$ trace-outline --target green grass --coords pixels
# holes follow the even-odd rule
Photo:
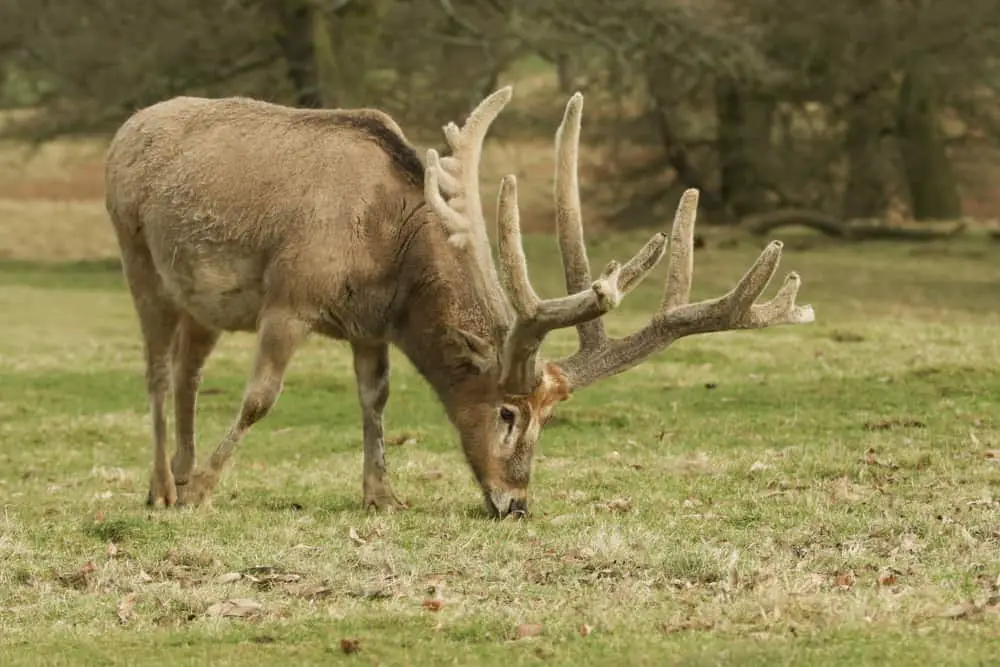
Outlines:
[[[641,367],[589,389],[559,407],[537,454],[529,521],[485,521],[476,487],[435,398],[405,360],[394,354],[393,392],[386,420],[392,445],[387,455],[395,487],[414,507],[392,515],[362,514],[360,421],[345,345],[312,340],[296,359],[277,407],[245,440],[210,509],[148,510],[144,505],[150,450],[138,327],[115,262],[0,265],[0,664],[443,664],[564,665],[987,664],[1000,644],[1000,477],[997,408],[1000,401],[1000,245],[972,240],[936,245],[832,245],[792,236],[781,268],[803,273],[800,301],[817,307],[815,325],[685,339]],[[252,355],[253,337],[232,334],[210,359],[199,409],[200,454],[212,448],[235,412]],[[697,252],[695,297],[721,293],[748,267],[761,244],[745,240],[738,247]],[[640,326],[659,298],[662,268],[608,320],[613,333]],[[531,238],[533,277],[551,296],[561,283],[552,240]],[[607,238],[594,245],[595,262],[622,256],[641,236]],[[259,604],[241,618],[214,616],[215,603],[249,598]],[[570,350],[574,336],[562,331],[546,345],[552,355]],[[519,624],[541,624],[540,636],[517,640]],[[445,600],[439,612],[421,605],[434,591]],[[341,639],[359,640],[360,652],[344,655]]]

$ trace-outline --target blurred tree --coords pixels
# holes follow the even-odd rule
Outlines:
[[[620,224],[647,224],[669,214],[680,187],[699,187],[708,218],[729,223],[780,209],[801,208],[852,218],[879,218],[905,204],[916,219],[953,218],[962,214],[949,136],[941,132],[942,114],[959,115],[982,136],[1000,136],[1000,116],[995,106],[1000,58],[1000,4],[993,0],[852,0],[818,5],[789,0],[457,0],[151,0],[36,0],[32,2],[0,1],[0,103],[32,108],[4,127],[5,133],[40,138],[71,132],[108,132],[136,108],[177,94],[247,95],[305,107],[376,106],[396,116],[411,134],[436,133],[443,119],[458,118],[529,56],[551,70],[559,96],[540,89],[533,102],[546,117],[575,88],[588,91],[588,130],[607,153],[596,165],[607,200],[614,199]],[[520,105],[512,108],[496,131],[533,131],[531,110]]]

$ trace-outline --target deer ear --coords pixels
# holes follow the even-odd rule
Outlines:
[[[475,369],[477,373],[482,374],[488,371],[496,362],[496,354],[491,344],[475,334],[461,329],[452,328],[447,331],[447,336],[451,343],[457,347],[461,361]]]

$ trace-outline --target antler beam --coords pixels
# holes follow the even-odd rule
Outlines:
[[[558,362],[574,391],[633,367],[680,338],[696,334],[743,329],[754,329],[787,324],[802,324],[815,321],[814,309],[809,305],[797,306],[795,300],[801,281],[797,273],[790,273],[774,298],[762,304],[755,303],[776,272],[783,246],[780,241],[772,241],[731,291],[724,296],[689,304],[693,267],[693,237],[698,201],[698,190],[690,189],[683,194],[675,215],[671,236],[668,275],[660,308],[645,328],[622,339],[601,338],[598,344],[584,345],[582,337],[580,349],[573,356]]]

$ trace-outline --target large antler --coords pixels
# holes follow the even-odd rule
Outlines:
[[[689,304],[693,267],[693,235],[698,203],[698,190],[690,189],[684,192],[675,215],[671,236],[668,275],[660,308],[645,328],[622,339],[608,339],[601,330],[580,332],[580,348],[574,355],[557,363],[565,373],[573,390],[579,389],[600,379],[614,375],[635,366],[681,337],[696,334],[729,330],[761,328],[784,324],[802,324],[814,321],[814,311],[810,305],[796,306],[795,299],[801,282],[797,273],[791,272],[773,299],[761,304],[754,303],[766,288],[777,268],[782,248],[781,241],[772,241],[731,291],[724,296]],[[585,257],[578,267],[566,269],[567,285],[572,280],[580,280],[587,265]],[[560,240],[566,246],[565,237]]]
[[[438,213],[450,235],[450,241],[463,255],[502,337],[497,343],[502,349],[500,360],[500,384],[506,394],[527,394],[534,390],[541,378],[537,352],[548,331],[595,321],[617,306],[623,296],[633,289],[663,257],[667,237],[659,232],[623,266],[611,261],[597,280],[591,283],[589,275],[566,297],[541,300],[531,285],[521,241],[516,181],[512,175],[502,180],[498,201],[498,242],[502,277],[498,278],[493,262],[478,190],[478,168],[482,145],[487,129],[511,96],[511,87],[506,87],[486,98],[471,114],[462,129],[451,123],[443,129],[454,156],[439,159],[436,151],[428,150],[425,183],[425,196],[431,207]],[[571,116],[576,119],[577,137],[583,97],[578,93],[568,103],[563,127]],[[563,235],[582,239],[581,220],[577,217],[561,224],[560,229],[576,227]],[[576,164],[561,161],[561,154],[557,149],[557,172],[564,178],[568,170],[575,172]]]

